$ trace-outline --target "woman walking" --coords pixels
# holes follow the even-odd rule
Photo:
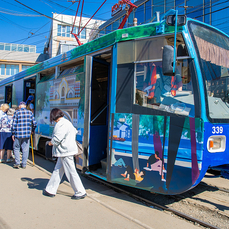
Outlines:
[[[85,198],[87,194],[79,176],[76,170],[74,161],[74,157],[78,152],[76,141],[76,137],[77,131],[74,127],[71,122],[64,118],[64,114],[59,108],[53,108],[50,114],[50,122],[56,122],[53,132],[52,138],[48,145],[53,146],[52,152],[53,156],[58,158],[57,162],[51,177],[43,193],[45,195],[51,197],[55,196],[59,185],[65,172],[65,174],[73,189],[75,193],[71,198],[76,200]]]

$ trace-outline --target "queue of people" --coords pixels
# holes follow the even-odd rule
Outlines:
[[[31,134],[34,132],[37,125],[32,111],[26,109],[26,103],[22,101],[19,106],[19,110],[16,111],[13,118],[12,126],[11,131],[12,129],[13,150],[14,148],[15,161],[14,168],[19,168],[19,166],[25,169],[29,153],[30,139]],[[22,151],[22,161],[21,166],[20,163],[20,148]]]
[[[0,163],[5,162],[4,155],[6,150],[6,163],[12,162],[14,156],[15,160],[14,168],[19,168],[19,166],[26,168],[27,159],[28,159],[30,140],[30,136],[36,128],[36,122],[32,111],[26,109],[26,103],[22,101],[16,109],[11,108],[6,103],[1,105],[0,116]],[[20,149],[22,149],[22,162],[20,165]],[[14,154],[15,155],[11,154],[13,149]]]
[[[48,143],[52,148],[52,153],[53,157],[57,157],[58,159],[52,175],[46,187],[43,191],[43,195],[50,197],[54,197],[56,193],[64,173],[69,181],[74,191],[73,199],[77,200],[85,198],[87,195],[85,189],[77,172],[74,162],[74,158],[78,153],[78,148],[75,139],[76,139],[77,129],[73,126],[71,122],[64,118],[64,112],[57,108],[53,108],[50,114],[50,122],[55,122],[55,125],[51,141]],[[28,110],[28,105],[32,103],[34,98],[30,97],[25,104],[25,102],[21,101],[17,109],[10,108],[8,104],[2,104],[0,110],[0,163],[4,162],[4,154],[7,150],[7,157],[6,162],[12,162],[12,151],[13,149],[15,160],[14,169],[26,168],[27,160],[29,155],[30,137],[34,132],[37,125],[32,111],[35,107],[31,106]],[[20,149],[22,152],[22,160],[20,164]]]

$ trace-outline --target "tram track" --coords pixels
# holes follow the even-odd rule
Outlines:
[[[208,184],[202,181],[194,188],[184,193],[177,195],[165,195],[154,193],[149,194],[149,191],[137,189],[131,187],[114,184],[110,183],[90,174],[90,173],[82,175],[88,179],[97,182],[114,190],[114,191],[123,193],[137,200],[150,207],[161,210],[166,211],[178,217],[188,221],[203,228],[209,228],[213,229],[224,228],[228,228],[229,220],[229,190],[223,188]],[[218,204],[218,206],[208,206],[209,200],[214,199]],[[224,212],[220,207],[224,206],[223,205],[227,206],[228,212]],[[222,220],[222,224],[218,224],[218,220]],[[218,217],[217,223],[213,218]],[[187,210],[191,208],[191,212]],[[51,160],[49,161],[56,162]]]
[[[169,212],[175,215],[191,222],[198,225],[198,224],[203,227],[213,229],[218,229],[220,228],[216,226],[203,221],[190,215],[184,213],[168,206],[157,203],[139,195],[135,194],[132,192],[127,190],[126,187],[121,187],[121,185],[116,185],[109,183],[91,175],[86,175],[86,177],[102,184],[109,187],[115,191],[124,193],[129,196],[145,204],[150,207],[152,207],[152,206],[160,210],[168,211]],[[178,197],[176,196],[169,196],[169,198],[173,198],[175,199]],[[151,194],[157,196],[161,194]],[[139,190],[135,190],[138,192],[139,192]]]

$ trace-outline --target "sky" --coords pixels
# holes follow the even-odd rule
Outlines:
[[[1,30],[0,35],[0,42],[7,43],[11,43],[32,45],[36,45],[37,49],[37,53],[43,53],[44,44],[47,40],[51,26],[51,21],[48,17],[52,17],[52,13],[57,13],[62,14],[71,15],[75,16],[78,5],[78,2],[73,3],[72,0],[0,0],[0,26]],[[90,17],[94,14],[104,1],[105,0],[84,0],[83,17]],[[103,20],[108,20],[111,16],[111,7],[119,1],[117,0],[107,0],[105,3],[93,18]],[[83,2],[81,0],[80,10]],[[81,9],[78,13],[80,16]],[[47,17],[41,15],[43,15],[49,16]]]

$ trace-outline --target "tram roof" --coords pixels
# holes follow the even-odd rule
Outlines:
[[[32,76],[44,70],[46,70],[67,62],[78,58],[92,53],[109,47],[115,44],[115,43],[130,40],[155,36],[156,35],[173,33],[175,30],[175,26],[169,26],[165,23],[165,19],[161,22],[155,22],[126,28],[117,30],[114,31],[101,37],[84,44],[73,49],[67,52],[46,60],[12,76],[5,79],[0,82],[0,86],[7,84],[9,84],[14,81],[18,80],[22,78]],[[177,28],[177,32],[182,32],[182,26]],[[163,32],[160,30],[163,26]],[[186,20],[192,20],[191,18]]]

